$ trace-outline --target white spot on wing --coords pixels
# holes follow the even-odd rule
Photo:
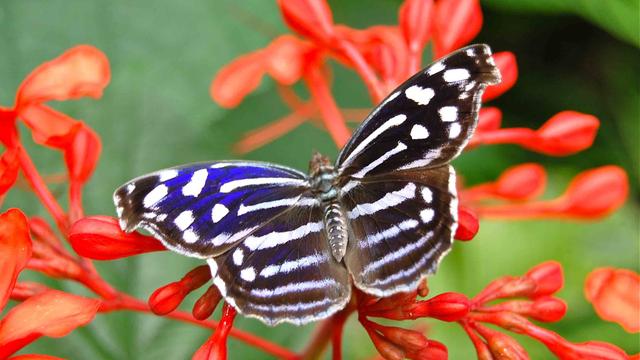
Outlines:
[[[129,196],[133,191],[134,191],[136,187],[135,183],[131,183],[126,186],[126,191]]]
[[[188,210],[186,210],[179,214],[174,221],[175,225],[182,231],[183,231],[190,227],[194,221],[193,215],[192,211]]]
[[[426,71],[428,75],[432,75],[437,73],[445,69],[445,65],[441,62],[436,62],[427,69]]]
[[[168,194],[168,187],[162,184],[157,186],[144,197],[143,202],[144,207],[149,208],[153,207],[155,205],[160,201]]]
[[[178,170],[174,169],[170,169],[166,170],[163,170],[158,173],[159,179],[160,182],[164,182],[174,178],[179,174]]]
[[[244,269],[240,271],[240,277],[244,280],[248,282],[251,282],[255,280],[256,274],[255,270],[253,267],[249,267]]]
[[[435,92],[430,88],[422,88],[418,85],[414,85],[405,90],[406,97],[414,101],[420,105],[427,105],[430,101],[435,95]]]
[[[465,53],[470,57],[474,57],[476,55],[474,49],[472,48],[470,49],[465,50]]]
[[[213,223],[217,223],[219,221],[225,216],[228,214],[229,210],[225,205],[218,203],[217,205],[216,203],[212,209],[212,219]]]
[[[457,138],[460,134],[462,129],[460,124],[458,123],[452,123],[449,128],[449,138],[452,139]]]
[[[236,248],[232,255],[233,261],[233,262],[236,266],[240,266],[243,262],[244,258],[244,251],[240,248]]]
[[[424,223],[428,223],[432,221],[434,216],[434,210],[430,208],[429,208],[422,210],[420,213],[420,217]]]
[[[201,192],[205,185],[208,175],[207,169],[201,169],[194,172],[190,180],[182,189],[183,195],[188,196],[192,196],[197,197]]]
[[[421,194],[423,198],[426,203],[431,203],[433,199],[433,194],[431,190],[427,187],[423,187],[421,191]]]
[[[457,119],[458,114],[458,110],[457,107],[453,106],[447,106],[440,108],[439,111],[438,110],[440,117],[443,122],[455,122]]]
[[[199,237],[194,231],[190,230],[186,230],[183,234],[183,240],[186,242],[191,244],[197,242],[199,238]]]
[[[459,68],[461,69],[451,69],[444,72],[443,77],[446,82],[456,82],[468,79],[470,76],[470,74],[468,70]]]
[[[410,134],[411,138],[415,140],[424,139],[428,137],[429,133],[427,129],[424,126],[417,124],[412,127]]]

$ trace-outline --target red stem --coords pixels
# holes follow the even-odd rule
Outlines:
[[[297,354],[285,348],[233,327],[230,332],[231,336],[250,345],[260,349],[280,359],[297,360],[301,358]],[[126,294],[120,293],[118,297],[110,300],[105,300],[99,311],[104,313],[122,310],[134,311],[153,315],[147,303]],[[183,322],[194,324],[203,328],[214,329],[218,326],[218,322],[213,320],[197,320],[189,313],[177,310],[163,316],[164,317]]]
[[[379,103],[385,96],[385,92],[381,83],[373,70],[366,61],[360,52],[356,49],[354,45],[348,41],[341,39],[337,45],[337,49],[347,58],[351,61],[357,73],[360,75],[368,89],[373,102],[375,104]]]
[[[32,189],[44,205],[54,219],[61,232],[66,236],[69,226],[67,217],[64,211],[49,189],[34,165],[30,157],[24,148],[18,147],[18,155],[21,168]]]
[[[321,113],[324,124],[337,146],[341,148],[346,144],[351,135],[349,130],[346,126],[343,116],[338,107],[327,83],[319,67],[320,66],[310,66],[304,77],[306,83],[309,88],[312,97]]]

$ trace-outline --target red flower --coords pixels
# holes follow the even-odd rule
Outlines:
[[[149,252],[167,250],[162,243],[153,237],[140,234],[136,232],[128,233],[121,230],[117,219],[106,216],[95,216],[82,219],[73,224],[69,237],[70,244],[79,255],[92,259],[99,260],[111,260]]]
[[[622,326],[626,331],[634,333],[640,332],[640,274],[634,272],[630,270],[606,267],[596,269],[589,274],[585,283],[585,295],[588,301],[592,303],[596,311],[600,317],[606,320],[615,322]]]
[[[0,358],[5,358],[42,336],[57,337],[64,336],[77,327],[89,323],[94,317],[101,302],[98,300],[81,297],[54,290],[47,290],[41,293],[29,297],[20,304],[12,308],[0,322]],[[11,209],[0,216],[0,311],[4,308],[16,284],[17,278],[20,272],[26,265],[31,256],[32,248],[27,219],[18,209]]]

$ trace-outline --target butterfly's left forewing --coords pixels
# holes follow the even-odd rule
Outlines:
[[[132,180],[115,191],[114,200],[122,228],[128,231],[140,228],[150,231],[170,249],[189,256],[204,258],[221,254],[292,206],[307,207],[317,203],[308,192],[308,182],[304,174],[288,168],[257,162],[215,162],[194,164],[163,170]]]

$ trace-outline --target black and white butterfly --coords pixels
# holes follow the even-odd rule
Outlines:
[[[366,119],[340,153],[334,167],[324,156],[316,154],[310,161],[310,175],[286,167],[262,162],[226,161],[191,164],[163,170],[131,180],[116,191],[114,196],[121,227],[128,232],[140,227],[153,233],[167,248],[188,256],[206,259],[211,269],[213,281],[227,302],[244,315],[257,318],[270,325],[282,322],[302,324],[327,317],[342,309],[350,299],[352,284],[365,293],[381,297],[414,290],[425,276],[434,272],[442,258],[450,249],[457,224],[456,175],[449,162],[461,152],[474,131],[484,88],[501,80],[487,45],[471,45],[437,61],[408,80],[389,95]]]

